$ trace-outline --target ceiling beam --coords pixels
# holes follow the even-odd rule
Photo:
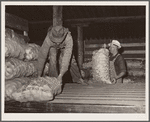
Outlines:
[[[123,22],[132,21],[136,20],[145,19],[145,16],[121,16],[123,17],[119,16],[121,17],[106,17],[94,18],[90,18],[76,19],[72,19],[64,20],[64,23],[67,24],[72,24],[70,25],[74,24],[72,25],[77,24],[85,24],[89,23],[87,24],[94,23],[109,22]],[[28,23],[33,24],[47,24],[45,23],[49,24],[52,24],[52,21],[31,21]]]

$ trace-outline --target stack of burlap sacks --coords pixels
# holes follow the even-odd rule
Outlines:
[[[128,75],[131,76],[140,77],[144,77],[145,75],[145,60],[140,59],[142,60],[138,59],[134,59],[130,60],[132,59],[128,59],[126,60]]]
[[[107,84],[111,84],[110,80],[109,61],[109,53],[108,49],[104,48],[101,48],[101,49],[94,51],[93,52],[92,61],[87,63],[84,63],[83,65],[82,76],[88,78],[92,78],[94,81],[99,82],[105,83]],[[127,70],[127,74],[124,79],[123,82],[125,83],[130,82],[134,82],[133,79],[141,77],[145,77],[145,62],[144,60],[140,60],[134,59],[135,60],[128,59],[127,61],[126,59]]]
[[[39,101],[52,100],[54,96],[55,95],[59,94],[61,91],[61,83],[58,82],[56,78],[46,77],[38,77],[37,73],[38,73],[37,69],[38,65],[37,61],[38,57],[38,54],[40,46],[37,45],[32,43],[26,43],[26,38],[16,33],[12,30],[6,28],[5,33],[5,100],[16,100],[21,102],[32,101]],[[44,70],[45,75],[48,71],[48,64],[47,64]]]

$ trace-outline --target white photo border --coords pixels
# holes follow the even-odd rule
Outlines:
[[[82,2],[76,1],[56,2],[52,1],[33,1],[35,2],[27,1],[28,2],[22,1],[4,1],[6,2],[1,2],[1,47],[2,45],[1,50],[1,81],[1,106],[2,110],[1,113],[2,121],[49,121],[102,121],[100,120],[107,121],[115,121],[113,120],[120,121],[130,121],[134,120],[134,121],[138,120],[139,121],[148,120],[149,118],[149,2],[147,1],[91,1],[80,1]],[[145,105],[146,113],[144,114],[103,114],[105,113],[101,114],[99,113],[97,114],[73,114],[75,113],[64,114],[56,113],[58,114],[50,113],[25,113],[27,114],[21,113],[4,113],[4,94],[5,89],[4,85],[5,81],[4,79],[5,75],[5,53],[4,55],[5,49],[5,44],[3,40],[5,40],[5,6],[7,5],[54,5],[89,5],[87,6],[93,5],[98,6],[98,5],[102,6],[104,5],[111,6],[113,5],[118,6],[116,5],[122,6],[129,5],[135,6],[142,5],[146,6],[146,107]]]

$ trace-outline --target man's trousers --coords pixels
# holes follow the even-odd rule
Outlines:
[[[64,53],[63,55],[63,51],[62,49],[60,55],[58,55],[58,50],[54,48],[51,48],[49,54],[49,76],[52,77],[58,77],[59,71],[58,69],[60,69],[62,60]],[[81,73],[78,66],[76,59],[75,61],[75,56],[72,56],[70,60],[71,60],[70,63],[69,69],[68,69],[70,72],[72,79],[73,82],[78,82],[82,77],[81,78]]]

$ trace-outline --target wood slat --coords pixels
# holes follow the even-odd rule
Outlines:
[[[136,89],[133,93],[133,91],[129,92],[131,91],[127,92],[121,92],[123,91],[119,92],[115,91],[114,92],[112,91],[108,92],[104,91],[100,91],[96,92],[97,91],[89,90],[92,92],[89,92],[85,91],[87,92],[81,91],[76,91],[74,90],[73,92],[69,91],[64,91],[63,94],[57,95],[60,96],[67,95],[71,96],[69,95],[78,96],[85,96],[83,95],[88,96],[108,96],[106,95],[111,96],[129,96],[127,95],[132,96],[138,96],[143,95],[141,96],[145,97],[145,90],[141,91],[143,90],[139,91],[141,90],[138,91]]]
[[[145,60],[145,58],[131,58],[133,57],[129,58],[128,57],[126,58],[124,59],[127,60],[129,59],[132,60],[134,59],[139,60]],[[84,58],[84,62],[91,62],[92,60],[92,55],[91,58]]]
[[[106,92],[107,93],[111,92],[114,93],[118,93],[118,89],[119,91],[119,93],[136,93],[141,92],[139,93],[144,92],[146,91],[142,89],[137,89],[133,90],[129,89],[125,90],[127,89],[122,90],[115,88],[117,89],[113,89],[109,90],[109,89],[104,90],[106,89],[102,89],[100,88],[95,90],[95,88],[94,86],[92,89],[87,89],[81,88],[85,90],[86,90],[87,93],[91,90],[94,92],[98,91],[97,92],[97,93],[102,92]],[[71,89],[74,91],[78,91],[76,92],[84,91],[82,90],[78,88],[79,89]],[[64,89],[65,92],[70,91],[70,89],[68,90],[69,89],[66,90]],[[128,90],[128,91],[127,92],[127,90]],[[93,89],[93,88],[94,88],[94,89]]]
[[[143,100],[130,100],[132,101],[126,100],[127,101],[123,100],[107,100],[103,99],[97,100],[89,100],[91,99],[87,100],[81,99],[82,100],[76,99],[71,99],[67,98],[69,99],[56,99],[53,101],[50,102],[53,103],[72,103],[76,104],[74,103],[87,104],[102,104],[109,105],[107,104],[111,105],[115,105],[113,104],[120,105],[136,105],[139,106],[137,105],[141,106],[145,105],[145,101]]]
[[[123,56],[125,59],[128,58],[134,58],[132,59],[139,58],[145,58],[145,54],[135,54],[137,55],[129,54],[123,54]],[[83,57],[85,58],[92,58],[92,54],[88,54]]]
[[[145,54],[145,50],[126,50],[121,54]],[[92,55],[93,53],[93,51],[85,51],[85,55]]]
[[[86,98],[88,98],[86,99],[91,98],[95,98],[93,99],[97,98],[95,99],[100,98],[112,98],[113,96],[114,100],[116,98],[134,98],[132,99],[137,98],[135,99],[140,98],[144,98],[145,100],[145,95],[141,93],[142,94],[96,94],[98,95],[92,94],[93,95],[89,94],[91,95],[85,94],[79,94],[81,95],[77,94],[62,94],[57,96],[56,98],[66,97],[67,95],[67,99],[69,97],[76,97],[83,98],[81,97]]]
[[[90,94],[92,92],[93,95],[95,92],[96,92],[100,94],[101,96],[102,93],[101,92],[105,93],[104,92],[109,95],[110,93],[115,95],[116,94],[121,94],[119,95],[124,94],[128,94],[126,95],[131,94],[139,94],[137,93],[144,95],[145,91],[131,91],[127,92],[123,91],[118,93],[118,91],[108,91],[110,92],[104,91],[91,91],[91,92],[87,92],[87,94]],[[76,91],[73,91],[77,94],[81,92],[84,92],[80,90]],[[64,93],[68,94],[69,93],[70,94],[74,94],[74,93],[69,91],[67,92],[67,91]]]
[[[133,20],[139,20],[137,19],[142,20],[146,19],[145,18],[145,16],[125,16],[127,17],[123,16],[125,17],[107,17],[93,18],[86,18],[76,19],[76,17],[75,17],[72,19],[68,19],[64,21],[65,24],[69,24],[70,25],[75,23],[78,24],[90,23],[93,22],[91,23],[95,22],[93,23],[97,22],[95,23],[104,22],[118,22],[116,23],[121,22],[125,22]],[[31,24],[47,24],[45,23],[49,24],[53,22],[52,21],[48,21],[46,20],[44,21],[30,21]],[[73,17],[75,14],[72,14]]]
[[[145,38],[130,38],[126,39],[127,38],[123,39],[116,39],[122,44],[128,43],[126,44],[130,43],[128,44],[137,43],[145,43]],[[102,44],[106,43],[106,44],[110,43],[112,39],[88,39],[84,40],[86,45],[88,45],[91,44],[89,45],[94,44]]]
[[[95,91],[99,90],[97,91],[109,91],[107,92],[111,91],[115,91],[119,90],[119,92],[129,92],[140,91],[144,91],[145,85],[140,84],[140,86],[136,86],[136,88],[132,88],[133,86],[132,85],[127,87],[127,85],[126,87],[124,83],[123,85],[118,84],[117,86],[121,87],[119,88],[118,88],[115,86],[110,85],[108,84],[104,84],[104,85],[101,83],[96,82],[98,83],[94,83],[92,84],[94,85],[88,86],[83,86],[77,85],[67,88],[65,88],[68,86],[65,86],[64,90],[63,88],[63,91],[72,91],[77,90],[75,91],[82,90],[80,91],[87,90],[86,92],[90,91],[90,90]],[[94,84],[102,84],[103,85],[99,85],[95,86]]]
[[[65,97],[61,96],[63,97],[60,96],[55,98],[56,99],[65,99],[78,100],[108,100],[112,101],[116,100],[120,101],[118,100],[125,101],[143,101],[146,99],[142,97],[135,98],[133,96],[132,98],[128,97],[116,97],[118,96],[110,97],[86,97],[72,96],[63,96]]]
[[[124,88],[120,89],[116,88],[113,89],[109,88],[111,89],[103,88],[99,87],[101,88],[94,88],[96,87],[85,89],[87,88],[84,88],[80,87],[83,89],[77,88],[78,89],[74,88],[71,88],[72,91],[81,91],[86,90],[86,92],[90,92],[91,89],[93,92],[97,91],[97,93],[103,91],[102,93],[107,92],[111,92],[125,93],[129,93],[134,92],[132,93],[137,92],[143,92],[146,90],[143,88],[138,87],[137,89],[132,89],[128,88],[130,89]],[[63,89],[63,93],[64,92],[70,91],[71,93],[70,89]],[[119,92],[118,91],[119,89]]]
[[[136,47],[124,47],[120,50],[124,51],[123,50],[125,51],[128,50],[145,50],[145,46],[138,46]],[[96,48],[98,47],[94,48],[85,48],[85,51],[92,51],[102,49],[100,48]]]
[[[141,91],[143,90],[139,91],[141,90],[137,91],[138,90],[126,92],[124,91],[119,92],[117,91],[108,91],[110,92],[104,91],[96,91],[98,92],[91,90],[90,89],[91,92],[86,91],[86,94],[85,92],[80,90],[79,91],[75,91],[75,89],[73,92],[69,91],[64,91],[63,94],[69,94],[67,95],[71,94],[74,95],[74,91],[76,93],[75,96],[76,94],[80,96],[81,95],[85,95],[89,96],[94,95],[94,96],[101,95],[103,96],[108,95],[112,96],[119,95],[117,96],[121,95],[119,96],[124,95],[122,96],[131,95],[129,96],[136,95],[134,96],[139,95],[145,95],[145,90]]]
[[[91,86],[86,86],[79,84],[72,83],[68,83],[64,85],[64,88],[68,89],[69,88],[80,88],[78,87],[85,88],[92,88],[93,85],[95,88],[100,88],[100,87],[104,89],[109,88],[107,89],[111,88],[115,88],[114,89],[116,88],[119,89],[126,88],[126,89],[130,88],[134,88],[135,89],[141,87],[142,89],[145,88],[145,83],[140,83],[128,84],[124,84],[120,83],[116,85],[105,84],[96,82]]]
[[[122,47],[136,47],[145,46],[145,43],[121,43]],[[85,48],[100,48],[104,45],[102,44],[100,44],[96,43],[97,44],[85,44]]]
[[[86,90],[84,89],[88,90],[92,90],[91,89],[94,91],[98,90],[99,91],[103,90],[106,91],[111,91],[111,90],[115,91],[116,89],[119,90],[121,91],[119,92],[129,90],[130,91],[134,91],[139,90],[137,91],[142,90],[144,90],[145,86],[143,85],[137,87],[133,89],[130,89],[134,86],[130,86],[127,88],[121,85],[118,85],[122,88],[118,88],[114,86],[113,88],[110,83],[110,87],[109,84],[104,84],[104,85],[101,83],[97,82],[96,84],[101,84],[103,85],[94,86],[96,85],[92,86],[88,86],[82,87],[77,85],[69,88],[65,88],[63,89],[64,91],[72,89],[70,90],[76,90],[80,89],[81,90]],[[94,82],[93,84],[95,84]]]
[[[10,104],[12,103],[7,103],[6,102],[7,106],[5,110],[6,113],[10,112],[11,113],[20,113],[24,112],[31,113],[145,113],[145,106],[143,106],[139,108],[134,106],[128,105],[99,105],[81,104],[74,104],[70,103],[70,104],[63,103],[59,104],[55,103],[44,103],[42,104],[38,102],[31,102],[33,103],[29,103],[22,105],[24,106],[13,103],[15,105],[13,106]],[[16,109],[17,106],[16,105],[20,106],[18,107],[20,108]]]

